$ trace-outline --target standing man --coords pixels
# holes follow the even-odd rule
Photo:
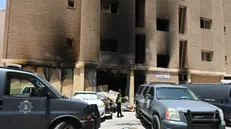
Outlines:
[[[121,107],[122,100],[121,89],[118,90],[119,94],[118,93],[116,101],[117,107],[117,117],[118,117],[123,117]],[[119,116],[119,115],[120,115],[121,116]]]

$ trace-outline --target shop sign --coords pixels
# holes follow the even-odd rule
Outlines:
[[[170,77],[170,73],[166,72],[156,72],[156,78],[167,79],[171,78]]]

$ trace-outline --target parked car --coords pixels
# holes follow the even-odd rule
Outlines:
[[[105,117],[109,118],[110,119],[114,118],[113,117],[113,113],[116,113],[117,107],[116,103],[106,95],[107,94],[103,92],[99,92],[97,93],[100,99],[104,102],[105,106]]]
[[[199,98],[203,101],[210,103],[216,106],[221,108],[223,110],[226,123],[226,124],[230,124],[231,122],[231,86],[230,84],[226,85],[222,84],[186,84],[182,85],[185,86],[192,90],[197,96]]]
[[[219,108],[213,105],[199,100],[193,92],[189,89],[185,87],[166,84],[155,84],[151,85],[142,85],[138,90],[136,97],[136,117],[139,118],[143,117],[147,122],[151,124],[152,129],[203,129],[225,129],[226,124],[225,124],[223,111]]]
[[[72,99],[76,99],[81,100],[89,104],[96,104],[98,108],[98,110],[100,114],[101,118],[104,118],[105,114],[105,106],[104,104],[100,99],[96,92],[86,91],[78,91],[76,92],[75,92],[71,98]]]
[[[6,129],[32,129],[30,128],[39,129],[43,129],[47,128],[52,129],[64,129],[68,128],[77,129],[94,129],[100,127],[100,118],[98,110],[96,105],[91,105],[79,100],[71,100],[67,98],[60,93],[54,88],[44,79],[40,76],[34,73],[19,69],[5,68],[0,67],[0,72],[0,110],[0,122],[1,128]],[[29,84],[30,88],[29,92],[22,92]]]

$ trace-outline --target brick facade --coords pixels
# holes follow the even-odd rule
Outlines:
[[[6,22],[7,21],[5,32],[4,49],[3,58],[4,62],[32,65],[37,63],[37,67],[51,66],[56,67],[57,60],[69,64],[76,64],[70,67],[74,68],[73,77],[61,84],[57,75],[52,76],[51,82],[59,89],[60,85],[66,85],[64,93],[69,96],[73,91],[84,89],[84,67],[89,64],[98,65],[101,69],[100,58],[100,38],[118,39],[118,62],[117,67],[122,68],[119,66],[126,65],[131,69],[146,70],[146,81],[171,82],[178,83],[179,61],[179,40],[188,40],[187,54],[188,62],[188,67],[186,71],[190,76],[188,81],[207,83],[207,80],[217,78],[215,82],[219,83],[219,79],[231,73],[231,54],[229,50],[231,38],[231,18],[230,20],[231,2],[228,0],[145,0],[145,28],[135,28],[135,0],[125,1],[119,1],[119,10],[118,14],[105,13],[100,11],[100,0],[75,0],[75,8],[67,7],[67,0],[58,1],[54,0],[47,1],[47,0],[34,1],[26,0],[7,0]],[[130,66],[135,61],[135,34],[146,34],[146,60],[142,67]],[[179,34],[178,11],[179,6],[187,6],[186,23],[186,34]],[[157,68],[157,54],[169,54],[170,58],[168,68]],[[165,32],[157,30],[157,18],[169,19],[169,31]],[[200,28],[200,21],[201,17],[212,19],[212,26],[210,30]],[[201,54],[202,50],[213,52],[212,62],[206,62],[201,60]],[[167,72],[171,73],[171,79],[155,79],[155,73],[159,71]],[[73,38],[73,49],[66,48],[66,38]],[[225,62],[225,56],[227,56],[227,65]],[[202,76],[209,79],[199,79]],[[224,25],[227,31],[224,34]]]
[[[1,9],[3,10],[0,9],[0,55],[2,58],[3,48],[4,34],[5,20],[5,10]],[[3,66],[3,64],[1,60],[0,61],[0,66]]]

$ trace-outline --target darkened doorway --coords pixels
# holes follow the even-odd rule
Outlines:
[[[102,85],[108,85],[108,90],[111,90],[118,91],[118,89],[121,89],[122,91],[122,95],[125,96],[126,90],[125,92],[128,82],[127,84],[128,79],[127,77],[127,73],[119,71],[120,70],[112,70],[109,69],[105,70],[98,70],[97,73],[97,86]]]
[[[146,75],[144,71],[135,71],[134,77],[135,89],[135,94],[138,89],[140,85],[145,84],[146,80]]]

